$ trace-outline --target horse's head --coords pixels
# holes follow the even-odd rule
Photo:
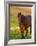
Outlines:
[[[19,18],[21,16],[21,12],[19,12],[18,15]]]

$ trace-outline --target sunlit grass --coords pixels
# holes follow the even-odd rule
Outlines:
[[[20,34],[22,34],[19,27],[18,17],[15,15],[10,15],[10,29],[9,38],[12,39],[21,39],[22,37],[22,35]],[[29,31],[27,36],[26,37],[26,32],[23,33],[24,37],[23,39],[31,39],[31,36]]]

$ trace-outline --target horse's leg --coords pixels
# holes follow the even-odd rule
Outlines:
[[[21,32],[22,37],[20,38],[23,39],[24,37],[24,32]]]
[[[25,38],[24,37],[24,26],[21,24],[20,28],[21,32],[21,37],[22,35],[21,39]]]
[[[22,34],[22,38],[25,38],[24,35],[25,28],[23,24]]]
[[[28,29],[26,27],[26,37],[28,34]]]
[[[30,35],[31,33],[31,25],[30,27]]]

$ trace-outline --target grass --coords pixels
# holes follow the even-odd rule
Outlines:
[[[15,27],[19,27],[18,17],[15,15],[10,15],[10,29],[9,38],[12,39],[21,39],[22,34],[21,36],[22,32],[21,34],[20,29]],[[28,31],[28,35],[26,37],[26,32],[24,32],[23,35],[25,37],[23,38],[22,38],[23,39],[31,39],[31,36],[29,32]]]

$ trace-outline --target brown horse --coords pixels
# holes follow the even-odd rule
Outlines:
[[[29,15],[26,16],[25,14],[25,16],[20,13],[18,13],[18,16],[19,24],[21,32],[22,33],[24,33],[25,29],[26,31],[26,35],[27,37],[28,29],[27,29],[30,25],[30,35],[31,33],[31,16]]]

